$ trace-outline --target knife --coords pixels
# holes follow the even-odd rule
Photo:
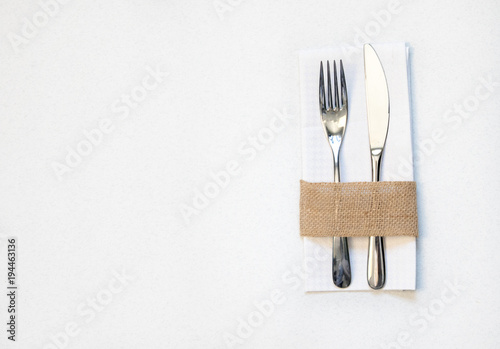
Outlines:
[[[382,155],[386,141],[389,124],[390,109],[389,96],[386,78],[382,65],[376,52],[370,44],[364,44],[364,54],[365,84],[370,150],[371,151],[372,177],[373,182],[379,181],[380,177],[380,167]],[[369,241],[367,276],[369,286],[373,289],[380,289],[384,286],[386,278],[385,265],[384,238],[380,236],[370,236]]]

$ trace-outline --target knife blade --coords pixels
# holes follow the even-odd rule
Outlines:
[[[380,167],[382,155],[385,145],[389,126],[390,112],[390,105],[388,87],[384,69],[376,52],[370,44],[365,44],[363,48],[364,55],[365,83],[369,139],[371,155],[372,173],[372,181],[379,181],[380,177]],[[385,267],[385,260],[384,241],[383,237],[377,236],[370,236],[369,241],[367,273],[367,277],[369,286],[374,289],[380,289],[384,286],[386,278]]]

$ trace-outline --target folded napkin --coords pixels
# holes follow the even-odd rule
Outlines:
[[[341,182],[371,182],[371,158],[370,154],[365,96],[363,51],[361,47],[354,48],[338,47],[318,50],[300,52],[301,129],[302,149],[302,179],[309,182],[333,182],[333,158],[321,124],[318,103],[319,69],[320,61],[337,60],[337,68],[342,58],[348,92],[349,114],[340,155]],[[408,49],[404,43],[393,44],[373,44],[384,68],[388,85],[390,101],[390,121],[387,139],[381,165],[381,181],[413,181],[413,176],[408,67]],[[349,237],[349,247],[352,276],[351,285],[345,289],[336,288],[332,280],[332,238],[304,237],[304,265],[306,273],[305,287],[306,291],[347,291],[372,290],[367,283],[367,267],[368,237]],[[408,236],[385,237],[386,283],[383,290],[414,290],[416,275],[416,238]]]

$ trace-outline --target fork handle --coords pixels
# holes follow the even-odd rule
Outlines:
[[[340,288],[347,288],[351,282],[351,273],[349,252],[348,245],[348,241],[346,237],[333,237],[332,254],[332,273],[333,283]],[[334,157],[334,182],[338,183],[340,180],[339,157],[338,150],[332,148]]]
[[[336,286],[340,288],[345,288],[349,286],[351,282],[351,273],[349,253],[347,237],[333,237],[333,246],[332,251],[333,255],[332,262],[332,271],[333,281]]]

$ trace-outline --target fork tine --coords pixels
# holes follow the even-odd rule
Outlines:
[[[320,62],[320,69],[319,88],[319,101],[321,111],[326,109],[325,100],[324,80],[323,68],[323,64],[324,63]]]
[[[341,107],[343,107],[347,106],[348,101],[347,98],[347,89],[346,85],[344,72],[342,60],[340,60],[340,71],[341,91],[341,103],[342,103]]]
[[[339,101],[338,90],[337,73],[336,62],[334,59],[334,88],[335,100],[335,104],[334,108],[340,108]]]
[[[328,60],[327,61],[327,99],[328,103],[327,108],[333,108],[332,98],[331,79],[330,68],[330,64]]]

